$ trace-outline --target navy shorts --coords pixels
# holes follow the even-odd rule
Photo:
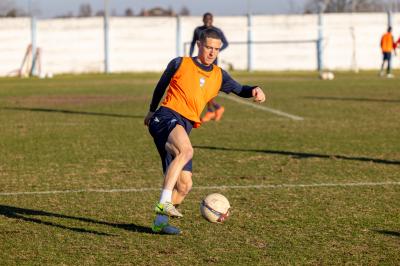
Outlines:
[[[187,119],[182,116],[176,112],[166,107],[161,106],[154,114],[151,119],[148,126],[149,131],[152,136],[162,161],[163,173],[165,174],[173,158],[172,154],[168,153],[165,148],[169,135],[176,125],[181,125],[186,131],[188,135],[193,127],[192,123]],[[184,166],[183,170],[192,172],[192,159]]]
[[[390,61],[391,59],[391,52],[383,52],[383,60],[387,60]]]

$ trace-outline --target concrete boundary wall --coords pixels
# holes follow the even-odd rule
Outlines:
[[[177,44],[177,18],[171,17],[111,17],[109,22],[110,72],[125,72],[162,71],[170,60],[177,56],[177,45],[181,46],[182,56],[184,43],[191,41],[194,27],[201,25],[202,17],[180,17],[181,32],[180,37],[181,43]],[[87,18],[37,20],[37,46],[42,49],[42,72],[63,73],[103,72],[104,68],[104,54],[103,21],[101,17]],[[323,57],[324,68],[335,70],[368,69],[379,69],[381,62],[381,54],[379,46],[380,37],[386,30],[388,18],[386,13],[365,13],[361,14],[324,14],[323,19],[324,50]],[[317,66],[317,55],[315,43],[278,43],[260,44],[253,45],[253,70],[315,70]],[[252,17],[252,28],[254,42],[267,41],[317,40],[317,15],[283,15],[265,16],[257,15]],[[12,75],[20,66],[26,49],[30,42],[30,18],[0,18],[0,76]],[[214,24],[223,29],[229,42],[247,42],[247,16],[225,16],[215,18]],[[231,44],[220,56],[221,66],[242,70],[247,69],[247,44]],[[394,13],[393,18],[394,35],[397,40],[400,32],[396,26],[400,25],[398,17]],[[392,64],[395,68],[400,66],[399,59],[395,57]]]

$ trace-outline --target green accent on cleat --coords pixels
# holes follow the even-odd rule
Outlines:
[[[180,218],[184,216],[175,208],[175,206],[170,202],[165,202],[164,204],[158,203],[155,207],[155,211],[157,214],[166,215],[172,217],[176,217]]]

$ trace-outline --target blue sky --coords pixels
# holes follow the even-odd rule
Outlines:
[[[255,14],[269,14],[302,13],[304,4],[308,0],[109,0],[110,6],[110,10],[114,10],[118,14],[123,14],[125,9],[130,8],[137,14],[140,10],[159,6],[165,8],[171,7],[174,11],[179,12],[184,5],[189,9],[192,15],[199,15],[209,11],[217,15],[242,15],[246,13],[248,8]],[[46,18],[66,14],[70,12],[76,15],[81,4],[90,4],[94,13],[104,8],[104,0],[17,0],[12,0],[18,7],[26,11],[28,10],[29,2],[32,1],[35,10],[38,16]]]

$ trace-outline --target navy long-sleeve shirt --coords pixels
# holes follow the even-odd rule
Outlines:
[[[220,52],[221,51],[227,48],[229,44],[224,34],[221,29],[218,28],[213,26],[209,27],[207,27],[203,25],[195,28],[192,41],[190,47],[190,51],[189,55],[192,56],[194,51],[194,49],[196,42],[200,39],[200,35],[202,31],[208,28],[211,28],[217,31],[219,34],[221,38],[222,43],[222,47],[220,48]]]
[[[155,112],[172,78],[178,69],[182,62],[182,57],[177,57],[170,62],[161,77],[155,88],[150,106],[150,111]],[[242,85],[236,81],[225,71],[221,68],[222,74],[222,83],[220,89],[220,91],[230,94],[232,92],[237,95],[241,97],[248,98],[252,97],[252,91],[255,86]],[[202,68],[205,71],[211,71],[214,66],[212,65],[206,66],[198,62],[194,56],[192,59],[198,67]]]

